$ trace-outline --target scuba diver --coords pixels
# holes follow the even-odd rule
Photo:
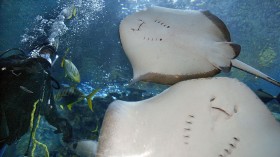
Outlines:
[[[68,144],[72,139],[72,127],[69,123],[68,120],[59,115],[55,105],[52,88],[60,88],[59,84],[51,75],[51,68],[57,57],[55,45],[45,44],[44,45],[36,48],[31,53],[31,55],[27,55],[21,50],[22,54],[11,55],[7,57],[3,57],[9,50],[0,55],[0,115],[1,118],[0,123],[0,150],[20,139],[29,130],[31,118],[31,114],[35,102],[38,102],[34,115],[34,119],[40,115],[44,116],[48,123],[57,128],[56,133],[63,133],[63,141]],[[26,156],[29,152],[30,141],[25,154]],[[34,131],[32,128],[30,132]],[[1,157],[1,150],[0,155]]]

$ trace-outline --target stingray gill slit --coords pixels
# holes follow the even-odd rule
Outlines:
[[[194,115],[189,115],[187,118],[186,122],[185,120],[184,135],[183,137],[185,138],[185,140],[184,144],[188,145],[189,144],[189,140],[191,137],[191,130],[192,132],[191,128],[193,124],[194,118],[195,118]]]

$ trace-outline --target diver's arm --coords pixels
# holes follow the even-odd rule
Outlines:
[[[53,96],[51,91],[51,94],[48,105],[45,110],[44,113],[44,115],[49,124],[50,124],[58,129],[54,132],[57,133],[63,133],[63,141],[67,143],[72,141],[72,127],[68,121],[68,120],[64,118],[60,115],[59,114],[54,103],[54,101]]]

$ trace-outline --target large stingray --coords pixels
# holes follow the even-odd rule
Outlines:
[[[166,84],[173,84],[180,81],[188,79],[213,76],[222,71],[229,72],[232,66],[248,72],[279,86],[280,83],[259,71],[236,59],[240,52],[240,45],[231,42],[230,34],[225,24],[219,18],[207,11],[180,10],[158,7],[154,7],[141,11],[127,17],[121,22],[120,29],[120,36],[123,47],[133,67],[134,75],[133,82],[140,81],[148,81]]]
[[[116,101],[110,104],[105,116],[102,127],[97,154],[97,157],[269,157],[280,157],[280,124],[275,120],[270,112],[257,96],[244,84],[234,79],[228,78],[212,78],[210,79],[197,79],[185,81],[176,84],[157,96],[140,102],[132,102]]]

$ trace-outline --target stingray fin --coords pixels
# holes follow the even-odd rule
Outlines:
[[[231,64],[230,59],[226,58],[226,57],[215,54],[211,54],[213,55],[207,57],[208,61],[218,69],[224,72],[228,73],[231,69]]]
[[[229,73],[231,69],[231,66],[227,66],[229,67],[219,67],[220,70],[226,73]]]
[[[231,60],[239,55],[241,49],[240,45],[230,42],[217,42],[208,50],[212,52],[208,54],[207,58],[209,62],[217,68],[227,73],[231,70]]]
[[[241,49],[241,46],[238,44],[231,42],[218,42],[212,46],[215,46],[210,50],[214,51],[210,54],[216,54],[224,57],[228,59],[233,59],[237,57],[240,53]]]
[[[208,10],[206,11],[202,11],[203,14],[216,25],[223,34],[224,35],[224,39],[229,42],[231,41],[231,39],[229,31],[223,21],[209,11]]]
[[[241,46],[239,44],[233,43],[229,43],[229,45],[232,49],[235,55],[234,55],[233,59],[237,57],[238,56],[239,56],[241,50]]]

